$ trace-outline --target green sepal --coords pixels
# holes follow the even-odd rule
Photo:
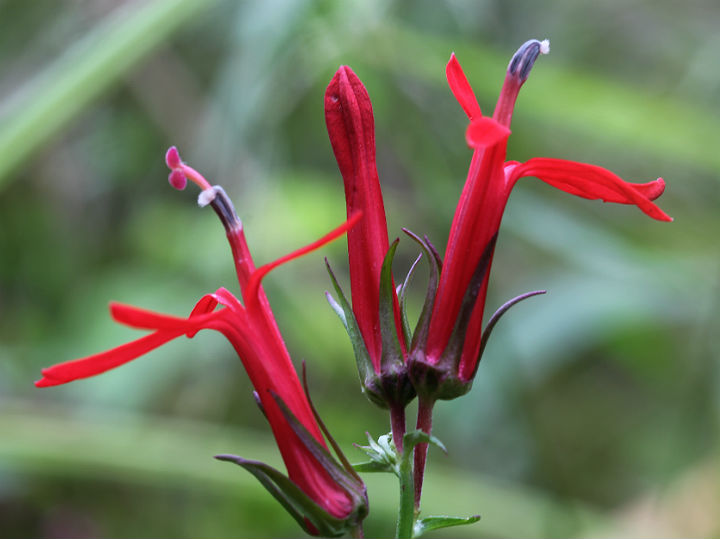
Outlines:
[[[414,331],[410,348],[412,352],[418,348],[424,349],[427,341],[428,334],[431,316],[437,291],[441,266],[439,259],[436,252],[427,239],[422,239],[409,230],[403,228],[403,231],[420,246],[428,261],[429,269],[428,287],[423,307]]]
[[[379,381],[353,311],[336,278],[326,257],[325,264],[339,301],[337,301],[326,291],[326,297],[329,303],[342,322],[350,339],[355,357],[363,393],[374,403],[386,409],[388,405],[379,387]]]
[[[330,537],[338,537],[346,534],[351,530],[358,528],[360,523],[368,514],[368,501],[365,485],[341,452],[334,440],[330,442],[343,464],[341,467],[324,446],[319,443],[289,409],[285,403],[275,392],[270,392],[289,425],[305,447],[323,468],[330,478],[342,488],[352,500],[354,509],[344,518],[340,519],[330,514],[313,500],[285,475],[274,468],[262,462],[249,460],[233,455],[217,455],[217,459],[236,463],[252,473],[270,493],[279,502],[308,534]],[[313,413],[318,417],[314,407],[310,403]],[[307,527],[308,520],[314,528]],[[321,429],[328,432],[323,423]]]
[[[306,372],[306,364],[304,360],[302,364],[303,368],[302,372],[303,376],[303,388],[313,415],[326,439],[333,449],[337,457],[346,471],[355,478],[358,483],[363,483],[361,478],[355,471],[353,466],[346,457],[337,443],[330,433],[315,407],[310,395]]]
[[[276,393],[270,392],[293,431],[312,455],[320,464],[330,477],[334,481],[344,488],[351,497],[355,498],[357,503],[364,502],[365,512],[362,518],[367,515],[367,498],[365,485],[354,470],[348,471],[335,460],[325,447],[318,442],[315,438],[294,415],[280,397]]]
[[[392,275],[392,263],[399,242],[397,238],[390,246],[386,254],[381,268],[379,294],[379,322],[382,344],[380,373],[392,372],[400,367],[404,370],[404,360],[401,346],[397,332],[394,307],[396,295]]]
[[[402,284],[398,286],[397,292],[399,299],[402,327],[404,337],[406,343],[410,343],[412,337],[410,330],[407,314],[406,303],[406,292],[409,286],[411,279],[414,274],[416,268],[422,257],[422,252],[411,266]]]
[[[479,295],[489,270],[497,238],[497,232],[490,240],[486,246],[477,264],[465,293],[448,343],[439,362],[454,366],[454,372],[457,372],[466,336],[467,329]],[[438,397],[442,398],[455,398],[453,397]]]
[[[313,535],[318,534],[329,537],[340,537],[347,532],[348,527],[345,521],[332,516],[316,503],[286,476],[276,469],[264,463],[245,459],[235,455],[224,454],[214,456],[218,460],[236,463],[255,476],[266,489],[286,510],[306,533]],[[307,520],[314,526],[315,530],[308,527]]]
[[[397,298],[392,275],[392,263],[399,241],[398,237],[390,246],[382,264],[380,274],[379,297],[379,323],[382,347],[381,353],[379,379],[385,401],[390,408],[404,408],[416,395],[407,373],[407,368],[398,330],[403,331],[396,326],[395,309]]]
[[[482,333],[481,341],[474,372],[472,373],[471,380],[475,375],[490,335],[493,329],[501,317],[512,307],[523,300],[539,295],[545,294],[547,290],[536,290],[518,296],[508,301],[499,308],[491,317]]]
[[[468,518],[444,516],[432,516],[421,519],[415,522],[413,532],[413,538],[421,537],[425,533],[432,530],[456,526],[473,524],[477,522],[481,519],[480,515],[475,515]]]

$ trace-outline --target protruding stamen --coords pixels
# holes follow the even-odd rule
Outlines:
[[[240,219],[237,215],[231,200],[221,186],[215,185],[203,191],[198,198],[198,203],[202,206],[210,204],[220,219],[228,233],[242,229],[242,223]]]
[[[200,187],[203,191],[211,188],[210,183],[197,171],[191,167],[183,163],[175,146],[172,146],[167,150],[165,158],[167,166],[171,169],[171,173],[168,179],[170,184],[176,189],[181,190],[185,188],[188,179]]]
[[[179,168],[182,164],[177,148],[174,145],[167,150],[165,158],[167,166],[171,169],[175,169]]]
[[[507,72],[501,93],[492,118],[506,127],[510,127],[514,106],[519,90],[527,79],[532,68],[538,56],[549,52],[549,40],[541,41],[534,39],[525,42],[517,51],[513,56],[508,66]]]
[[[168,179],[171,186],[178,190],[184,190],[187,184],[187,179],[185,175],[179,169],[175,169],[170,172]]]
[[[548,39],[541,41],[533,39],[526,42],[520,47],[512,58],[508,66],[508,74],[517,78],[520,83],[524,82],[527,78],[537,58],[541,54],[545,54],[549,53],[550,48]]]

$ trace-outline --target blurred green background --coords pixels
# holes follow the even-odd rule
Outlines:
[[[669,186],[659,202],[676,222],[656,223],[634,208],[579,200],[531,179],[522,181],[510,199],[495,259],[487,310],[526,290],[548,288],[548,294],[519,306],[497,326],[471,394],[437,406],[435,430],[451,454],[431,453],[423,512],[484,516],[480,523],[436,537],[709,536],[720,535],[719,376],[720,90],[720,6],[714,1],[643,1],[359,0],[355,1],[89,0],[0,0],[0,535],[10,537],[296,537],[296,525],[248,473],[210,458],[225,451],[282,465],[239,362],[222,336],[206,332],[175,342],[106,375],[43,391],[32,387],[43,366],[104,350],[140,335],[111,321],[106,310],[110,299],[184,316],[202,294],[235,281],[223,230],[211,211],[197,209],[193,189],[178,194],[165,182],[164,149],[176,143],[185,159],[232,194],[257,263],[269,261],[321,235],[345,217],[342,185],[325,132],[322,95],[338,64],[350,64],[366,84],[375,106],[378,158],[392,238],[405,226],[443,247],[471,154],[464,142],[466,119],[444,82],[444,64],[455,50],[487,114],[492,110],[509,57],[526,38],[551,38],[552,53],[539,60],[518,101],[508,158],[559,157],[604,165],[630,181],[648,181],[662,174]],[[361,396],[349,342],[322,294],[330,286],[321,257],[328,256],[348,288],[343,240],[271,273],[264,284],[296,364],[306,358],[314,398],[327,423],[354,461],[363,457],[351,444],[387,431],[386,417]],[[370,537],[392,534],[397,495],[393,478],[367,476],[372,513],[365,530]],[[403,275],[417,251],[404,237],[394,268]],[[422,268],[411,303],[416,312],[424,292]]]

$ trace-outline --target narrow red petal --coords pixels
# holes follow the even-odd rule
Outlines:
[[[275,268],[294,259],[304,255],[317,249],[336,239],[342,235],[355,225],[364,216],[359,212],[324,236],[317,240],[278,259],[262,266],[254,271],[250,278],[248,285],[248,295],[247,306],[248,310],[253,310],[251,306],[257,301],[260,284],[265,275]]]
[[[502,125],[492,118],[486,117],[481,117],[472,121],[468,127],[466,133],[466,140],[469,146],[475,149],[484,148],[494,145],[507,138],[511,132],[506,126]]]
[[[187,319],[155,312],[125,304],[110,302],[110,312],[113,319],[119,323],[138,329],[165,330],[174,330],[183,331],[188,325]]]
[[[182,335],[183,331],[158,331],[149,335],[107,351],[87,357],[58,364],[42,370],[43,378],[35,382],[35,387],[45,387],[63,384],[75,380],[93,376],[122,365]]]
[[[115,321],[134,328],[141,329],[172,331],[178,331],[184,333],[191,338],[200,330],[207,326],[207,322],[216,316],[216,312],[196,312],[195,308],[189,319],[163,314],[128,305],[113,302],[110,306],[111,315]]]
[[[609,202],[635,205],[652,218],[662,221],[672,221],[672,218],[651,201],[661,195],[664,190],[665,184],[662,178],[647,183],[637,184],[626,182],[610,171],[596,165],[551,158],[534,158],[508,170],[508,181],[511,185],[521,177],[532,176],[568,193],[587,199],[598,199]]]
[[[480,106],[472,89],[453,51],[446,67],[446,75],[451,91],[467,115],[471,120],[478,119],[482,116]]]
[[[190,318],[191,317],[212,312],[218,304],[218,299],[212,294],[206,294],[197,302],[190,314]]]

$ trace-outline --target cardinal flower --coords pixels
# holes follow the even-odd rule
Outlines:
[[[187,318],[157,313],[113,302],[110,307],[111,316],[118,322],[135,328],[152,331],[148,335],[105,352],[43,369],[43,378],[36,382],[37,387],[53,386],[96,375],[124,364],[182,335],[191,338],[200,330],[211,329],[219,332],[227,338],[239,356],[256,390],[256,398],[270,425],[288,472],[289,480],[276,470],[262,463],[231,455],[220,455],[219,459],[235,462],[253,473],[307,531],[324,535],[340,535],[358,526],[368,511],[364,484],[349,466],[341,467],[329,454],[321,430],[329,437],[303,390],[261,284],[265,275],[275,267],[318,248],[343,234],[360,219],[359,213],[319,240],[256,270],[245,239],[243,226],[224,190],[218,186],[212,186],[196,171],[181,161],[175,147],[167,151],[166,161],[171,170],[169,181],[176,188],[183,189],[189,178],[203,189],[197,201],[202,206],[210,204],[224,225],[231,248],[243,299],[242,303],[224,287],[199,299]]]
[[[351,310],[331,273],[342,307],[329,298],[345,323],[352,340],[365,393],[377,404],[390,408],[394,426],[400,424],[405,404],[415,396],[407,377],[406,364],[407,350],[406,337],[402,326],[398,299],[391,272],[391,264],[397,241],[389,246],[387,226],[375,159],[375,143],[373,111],[367,90],[353,71],[348,66],[341,66],[328,85],[325,95],[325,117],[330,140],[344,183],[348,217],[362,211],[363,219],[347,233],[352,304]]]
[[[505,161],[507,144],[514,105],[519,92],[538,56],[549,51],[549,41],[531,40],[522,45],[510,61],[499,99],[492,117],[483,116],[473,91],[453,53],[445,71],[451,90],[470,120],[466,135],[467,142],[474,150],[467,178],[452,223],[437,291],[432,302],[432,312],[411,353],[411,370],[418,393],[422,393],[426,399],[453,398],[467,391],[475,374],[489,331],[500,316],[514,303],[532,294],[521,296],[503,306],[489,322],[485,332],[482,327],[484,306],[492,256],[503,213],[510,193],[518,180],[523,177],[535,177],[561,190],[583,198],[635,205],[647,215],[659,221],[671,221],[670,217],[651,201],[663,194],[665,185],[662,178],[640,184],[626,182],[610,171],[595,165],[551,158],[533,158],[525,162]]]
[[[543,292],[539,291],[522,295],[504,304],[483,328],[484,307],[490,268],[500,223],[510,192],[521,177],[535,177],[561,190],[583,198],[635,205],[647,215],[661,221],[671,221],[670,217],[652,202],[664,192],[664,182],[661,178],[645,183],[629,183],[607,170],[596,165],[549,158],[534,158],[522,163],[506,160],[506,148],[515,101],[538,56],[549,51],[548,41],[530,40],[521,46],[510,61],[499,99],[492,117],[483,116],[473,91],[453,53],[447,66],[446,73],[451,90],[470,120],[466,133],[466,141],[474,151],[468,174],[452,223],[443,262],[429,240],[406,231],[421,247],[430,265],[430,278],[425,304],[411,338],[407,336],[407,372],[419,399],[417,427],[430,434],[433,403],[438,399],[451,399],[466,393],[470,388],[487,339],[498,318],[518,301]],[[376,371],[383,371],[377,359],[380,338],[400,326],[396,319],[380,316],[379,330],[376,301],[381,261],[391,259],[395,247],[388,249],[386,221],[375,166],[372,109],[364,86],[349,68],[342,67],[331,82],[326,95],[326,117],[333,148],[344,179],[348,214],[358,207],[364,212],[362,223],[348,234],[353,309],[350,313],[344,302],[335,309],[346,322],[358,358],[364,350],[356,343],[358,332],[362,335]],[[417,505],[421,487],[427,444],[419,444],[415,453],[415,488]],[[354,313],[359,329],[352,327]]]

